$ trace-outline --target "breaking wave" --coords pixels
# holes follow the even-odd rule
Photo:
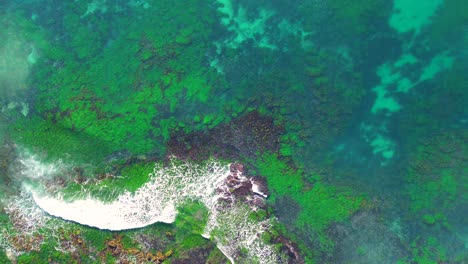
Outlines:
[[[257,220],[251,219],[250,214],[259,208],[253,203],[248,203],[233,196],[228,197],[226,184],[228,177],[232,177],[232,168],[230,164],[212,159],[200,164],[186,161],[182,161],[172,158],[167,166],[157,163],[148,182],[134,192],[126,192],[118,196],[114,201],[104,202],[89,195],[85,198],[68,201],[59,193],[55,194],[48,193],[43,185],[30,181],[43,177],[49,177],[46,173],[55,173],[54,165],[41,163],[32,156],[20,160],[24,167],[22,174],[29,174],[29,183],[25,183],[19,196],[10,200],[10,207],[14,207],[21,211],[25,211],[38,207],[51,216],[93,227],[114,231],[141,228],[158,222],[174,223],[177,213],[177,208],[188,201],[194,201],[202,203],[208,210],[209,214],[203,236],[214,240],[219,248],[233,263],[241,259],[261,263],[277,263],[282,258],[273,247],[262,240],[262,234],[271,227],[273,219]],[[247,200],[263,199],[265,196],[254,182],[248,183],[255,199],[251,197]],[[239,172],[234,173],[239,180],[245,182],[250,180]],[[30,203],[29,209],[24,203]],[[36,220],[27,218],[32,222]],[[39,215],[42,220],[44,215]],[[14,204],[22,204],[20,207]]]

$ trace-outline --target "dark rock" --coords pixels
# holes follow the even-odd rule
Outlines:
[[[263,152],[268,151],[277,152],[279,149],[279,136],[284,133],[284,128],[274,124],[273,118],[267,116],[263,116],[254,111],[247,114],[228,123],[220,125],[210,130],[206,131],[193,132],[188,135],[180,131],[172,134],[170,139],[167,144],[168,150],[168,154],[184,159],[190,159],[198,161],[204,160],[213,155],[225,159],[236,160],[242,157],[247,157],[254,158],[256,152]],[[246,173],[245,168],[241,167],[236,167],[239,172]]]

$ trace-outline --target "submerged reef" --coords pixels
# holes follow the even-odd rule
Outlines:
[[[467,236],[468,114],[466,13],[461,0],[283,1],[256,0],[156,1],[151,0],[7,1],[0,3],[0,224],[0,263],[396,263],[468,263]]]

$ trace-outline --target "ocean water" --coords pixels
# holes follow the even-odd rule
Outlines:
[[[468,263],[468,76],[468,16],[463,0],[388,1],[322,0],[297,1],[227,0],[171,1],[142,0],[6,1],[0,5],[0,263],[243,263]]]

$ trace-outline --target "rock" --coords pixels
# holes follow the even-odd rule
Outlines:
[[[266,206],[265,198],[264,200],[263,197],[257,196],[259,195],[255,195],[254,194],[253,199],[249,200],[250,204],[259,208],[265,208]]]
[[[222,185],[218,186],[216,189],[218,196],[218,200],[223,202],[223,206],[231,206],[234,202],[239,201],[245,202],[252,207],[255,212],[259,208],[265,208],[266,204],[265,199],[268,195],[268,191],[265,180],[259,177],[249,177],[243,176],[246,170],[244,165],[240,163],[232,163],[229,168],[231,173],[227,176]]]
[[[304,263],[304,261],[299,253],[297,245],[290,240],[282,236],[278,236],[276,240],[282,245],[281,249],[289,258],[294,263]]]
[[[135,248],[131,248],[127,250],[127,253],[131,255],[138,255],[136,254],[140,253],[141,250]]]
[[[249,180],[245,182],[241,182],[236,186],[232,192],[234,195],[241,196],[246,196],[251,195],[253,194],[252,189],[252,185]]]
[[[165,253],[164,255],[161,251],[157,251],[157,252],[153,259],[158,262],[161,262],[165,260],[166,258]]]
[[[112,240],[108,242],[107,245],[108,247],[112,248],[116,248],[118,245],[118,243],[114,240]]]
[[[245,170],[245,168],[243,164],[239,163],[234,163],[230,165],[230,172],[232,173],[234,173],[239,174],[237,173],[243,174]]]
[[[146,261],[151,261],[155,259],[155,255],[154,257],[153,254],[149,252],[147,252],[145,256]]]
[[[260,177],[254,177],[252,178],[251,179],[252,187],[252,191],[257,194],[265,198],[268,197],[269,194],[267,185],[265,179]]]

